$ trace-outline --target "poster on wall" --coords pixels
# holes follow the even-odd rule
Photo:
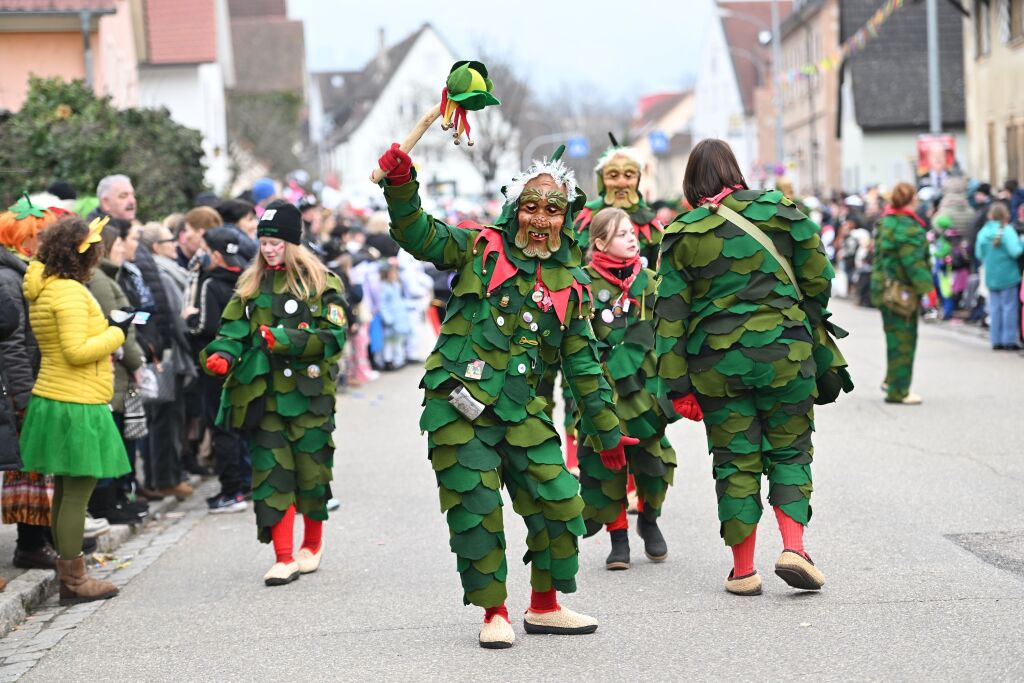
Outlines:
[[[916,174],[919,188],[929,186],[939,191],[945,178],[954,172],[955,164],[955,147],[956,143],[954,135],[919,135],[917,139],[917,163]]]

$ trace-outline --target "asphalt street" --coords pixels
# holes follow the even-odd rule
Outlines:
[[[721,585],[732,565],[718,534],[711,466],[700,425],[674,424],[669,433],[681,460],[662,523],[671,553],[667,562],[656,566],[643,558],[641,541],[633,534],[633,568],[623,572],[605,571],[606,534],[582,542],[578,593],[562,597],[564,604],[601,620],[595,635],[570,637],[524,635],[521,616],[529,598],[528,571],[521,563],[526,529],[507,504],[505,514],[509,546],[509,606],[518,639],[512,650],[483,651],[475,643],[482,611],[464,605],[418,421],[420,369],[408,368],[339,398],[335,490],[343,505],[325,527],[326,553],[321,571],[286,587],[266,588],[260,579],[273,560],[272,550],[256,541],[252,513],[205,517],[111,600],[82,622],[22,679],[27,681],[84,680],[153,681],[260,680],[594,680],[767,679],[1001,680],[1024,679],[1024,428],[1017,412],[1024,403],[1024,357],[990,351],[985,340],[923,325],[914,388],[926,401],[919,407],[885,405],[879,386],[885,366],[879,313],[836,303],[836,321],[853,332],[843,345],[859,388],[835,405],[818,409],[813,518],[805,540],[828,582],[820,593],[795,593],[771,573],[781,545],[770,508],[760,527],[757,565],[766,580],[764,596],[743,598],[726,594]]]

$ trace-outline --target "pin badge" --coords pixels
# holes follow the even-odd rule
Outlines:
[[[319,378],[321,373],[319,366],[315,364],[312,364],[307,367],[306,372],[307,376],[313,379]]]
[[[478,359],[472,361],[467,364],[465,375],[466,379],[478,380],[482,379],[483,372],[485,365],[484,361]]]
[[[508,296],[503,296],[500,300],[499,305],[502,307],[506,307],[510,304],[510,300]]]
[[[535,290],[531,296],[532,300],[537,303],[541,302],[543,298],[543,294],[540,290]]]
[[[533,321],[533,315],[528,311],[523,313],[523,320],[528,323],[534,322]]]
[[[607,324],[611,324],[614,320],[614,315],[610,309],[604,309],[601,314],[602,320]]]
[[[609,290],[601,289],[598,293],[598,298],[601,302],[605,302],[609,301],[611,294]]]
[[[293,299],[288,299],[285,303],[283,308],[286,314],[291,315],[295,314],[298,309],[298,303]]]

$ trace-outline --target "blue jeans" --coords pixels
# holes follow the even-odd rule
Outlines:
[[[1016,346],[1020,337],[1020,306],[1018,302],[1018,286],[1014,285],[1000,290],[990,290],[989,295],[990,338],[992,346]]]

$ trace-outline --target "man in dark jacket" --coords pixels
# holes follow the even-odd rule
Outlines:
[[[216,338],[223,311],[233,296],[237,281],[242,271],[255,256],[255,252],[240,238],[238,231],[226,226],[209,229],[204,234],[204,240],[210,252],[210,264],[199,280],[197,310],[185,321],[193,337],[193,348],[202,349]],[[203,373],[199,379],[203,401],[204,426],[211,431],[213,456],[222,491],[206,501],[211,513],[239,512],[248,509],[244,493],[251,485],[249,468],[246,463],[246,445],[240,434],[232,428],[215,424],[225,377]]]

